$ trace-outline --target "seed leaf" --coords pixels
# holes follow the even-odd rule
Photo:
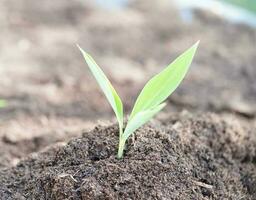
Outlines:
[[[129,121],[127,125],[123,134],[123,139],[127,140],[130,135],[134,133],[133,132],[147,122],[156,114],[165,107],[166,103],[162,103],[162,104],[156,106],[155,108],[143,111],[142,111],[138,113],[130,120]]]
[[[192,46],[192,47],[187,50],[169,65],[161,72],[152,78],[144,87],[137,99],[135,103],[134,107],[130,116],[130,120],[138,114],[138,113],[155,107],[164,101],[178,86],[180,84],[189,68],[194,56],[199,43],[199,41]]]
[[[79,49],[83,55],[87,64],[88,64],[90,70],[94,76],[103,92],[105,95],[114,111],[118,121],[120,129],[124,128],[123,127],[123,105],[121,100],[117,93],[104,73],[101,69],[96,63],[92,57],[81,48],[77,45]]]

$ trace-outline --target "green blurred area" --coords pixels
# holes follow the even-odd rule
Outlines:
[[[1,99],[0,100],[0,108],[6,107],[7,103],[5,100]]]
[[[225,2],[235,5],[239,6],[248,10],[254,13],[255,15],[256,13],[256,0],[222,0]]]

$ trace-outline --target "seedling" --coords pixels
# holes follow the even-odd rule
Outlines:
[[[104,73],[91,56],[78,46],[86,61],[88,65],[90,70],[94,76],[103,92],[108,100],[115,113],[119,126],[119,144],[117,158],[123,158],[123,153],[127,139],[140,127],[147,122],[157,113],[165,107],[166,103],[163,103],[175,90],[179,85],[185,76],[187,72],[192,61],[199,43],[199,41],[196,43],[177,58],[161,72],[153,77],[144,87],[138,97],[136,101],[132,111],[129,117],[128,122],[124,129],[123,110],[123,105],[121,100],[114,88]]]

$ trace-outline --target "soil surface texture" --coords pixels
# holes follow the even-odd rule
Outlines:
[[[115,159],[118,140],[118,128],[114,125],[105,127],[99,126],[92,131],[83,133],[82,137],[71,140],[66,144],[56,145],[37,154],[33,154],[12,168],[0,171],[1,193],[1,199],[111,199],[215,199],[256,199],[256,139],[255,130],[247,124],[232,117],[222,117],[212,114],[194,116],[188,113],[184,113],[165,120],[165,122],[154,121],[138,131],[134,140],[130,140],[123,159],[119,160]]]
[[[171,199],[184,200],[188,199],[211,200],[229,199],[234,200],[256,200],[256,58],[256,29],[247,25],[232,23],[209,11],[195,10],[191,12],[191,20],[184,20],[173,2],[169,0],[132,0],[122,9],[105,9],[88,0],[46,0],[42,1],[28,0],[0,0],[0,99],[5,99],[9,105],[0,109],[0,199],[6,200],[45,199],[75,199],[155,199],[164,200]],[[197,40],[201,41],[196,55],[188,74],[180,86],[167,101],[167,106],[152,122],[138,130],[134,138],[129,140],[123,160],[116,160],[116,155],[118,140],[118,130],[114,122],[113,113],[105,98],[90,73],[79,51],[75,45],[77,43],[92,55],[110,79],[123,100],[126,113],[131,109],[138,93],[149,78],[161,70]]]

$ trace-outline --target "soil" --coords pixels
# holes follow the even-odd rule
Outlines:
[[[2,132],[0,143],[0,169],[4,167],[12,166],[17,164],[21,158],[33,152],[36,152],[47,146],[55,143],[68,141],[71,138],[82,134],[82,130],[90,130],[93,125],[92,123],[76,120],[70,120],[62,119],[62,123],[60,123],[60,119],[47,118],[41,117],[39,121],[32,121],[27,118],[23,118],[22,120],[16,121],[13,120],[12,123],[7,123],[1,126]]]
[[[42,2],[31,0],[1,0],[0,5],[0,27],[1,31],[0,46],[0,97],[7,100],[8,106],[0,110],[0,199],[235,199],[256,199],[256,158],[255,154],[256,116],[256,50],[256,29],[242,24],[234,24],[213,13],[200,10],[193,10],[193,21],[183,21],[176,7],[168,0],[132,0],[125,8],[118,10],[106,10],[95,5],[93,1],[67,0],[46,0]],[[182,84],[168,100],[168,104],[163,112],[159,114],[156,120],[137,131],[135,141],[129,141],[124,160],[116,160],[117,128],[113,123],[113,112],[92,77],[74,44],[78,43],[91,54],[108,75],[124,101],[126,114],[130,110],[138,93],[148,79],[200,38],[200,47],[188,74]],[[211,111],[215,114],[204,114]]]
[[[187,109],[195,111],[233,112],[253,118],[256,112],[256,84],[255,80],[256,70],[254,66],[256,55],[255,51],[256,35],[255,29],[245,25],[231,23],[210,12],[195,10],[193,21],[189,23],[182,21],[176,8],[163,0],[159,2],[142,0],[132,2],[122,10],[103,10],[86,1],[73,0],[64,2],[59,0],[54,3],[49,0],[45,0],[43,5],[32,0],[26,1],[22,0],[18,3],[14,0],[4,0],[0,16],[4,39],[0,48],[1,83],[2,87],[0,93],[10,104],[9,109],[1,117],[14,117],[19,113],[24,113],[30,116],[39,114],[96,119],[100,116],[109,117],[110,109],[99,91],[84,62],[74,44],[78,43],[93,55],[98,63],[106,72],[124,100],[126,109],[130,110],[135,98],[142,87],[149,78],[168,64],[182,52],[198,40],[201,40],[200,46],[190,71],[184,82],[170,99],[171,110],[178,110]],[[23,84],[17,85],[13,80]]]
[[[54,146],[37,154],[33,154],[28,158],[18,163],[15,167],[0,171],[1,188],[1,199],[133,199],[251,199],[256,199],[256,136],[251,126],[231,117],[222,117],[212,114],[194,116],[188,113],[184,113],[172,117],[163,123],[156,121],[137,131],[135,139],[129,142],[124,158],[120,160],[115,158],[118,141],[118,129],[116,125],[104,127],[98,126],[92,131],[83,133],[82,137],[69,141],[66,145]]]

